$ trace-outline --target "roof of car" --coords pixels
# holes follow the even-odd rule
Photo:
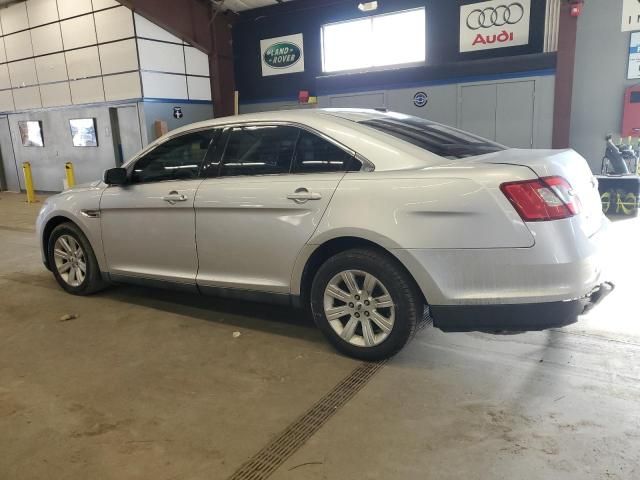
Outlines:
[[[210,126],[214,126],[247,122],[278,121],[298,121],[303,122],[306,120],[316,119],[329,116],[338,117],[356,122],[363,121],[384,116],[384,113],[373,109],[325,108],[317,108],[313,109],[296,109],[271,111],[243,114],[232,116],[220,117],[199,122],[174,130],[170,134],[182,133],[182,131],[195,129]]]

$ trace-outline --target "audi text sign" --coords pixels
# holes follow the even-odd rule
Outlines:
[[[506,1],[502,0],[492,0],[487,2],[476,3],[460,6],[460,52],[468,52],[516,46],[529,44],[530,20],[531,0]]]

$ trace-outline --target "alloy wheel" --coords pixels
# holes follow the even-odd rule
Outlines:
[[[374,347],[385,341],[393,329],[395,318],[395,305],[389,291],[379,279],[369,273],[358,270],[346,270],[335,275],[328,283],[324,292],[324,313],[329,323],[337,335],[350,344],[362,347]]]
[[[87,264],[84,250],[78,241],[73,237],[69,235],[62,235],[56,239],[54,246],[54,253],[55,265],[58,273],[65,283],[73,287],[77,287],[81,285],[85,279],[87,272]]]

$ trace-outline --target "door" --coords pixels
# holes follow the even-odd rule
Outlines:
[[[534,105],[534,99],[535,81],[518,81],[465,86],[460,87],[459,128],[513,148],[525,148],[529,149],[533,147]]]
[[[497,93],[495,84],[489,84],[485,85],[475,85],[462,87],[460,92],[461,98],[460,127],[461,129],[491,140],[495,140],[496,136],[496,124],[495,120],[496,106],[496,97]]]
[[[346,170],[358,167],[352,154],[316,134],[290,126],[234,127],[228,131],[226,147],[216,174],[216,178],[205,179],[198,191],[195,204],[196,216],[196,236],[199,260],[198,287],[227,287],[258,291],[289,294],[290,281],[295,259],[315,230]]]
[[[138,112],[138,107],[135,105],[128,105],[124,106],[109,108],[111,128],[113,139],[116,160],[115,165],[119,166],[135,156],[142,148],[142,142]]]
[[[525,148],[529,149],[533,147],[534,92],[534,81],[529,81],[497,84],[496,124],[496,142],[516,148]]]
[[[213,130],[203,130],[171,138],[138,159],[129,167],[130,183],[125,186],[110,186],[103,193],[100,206],[104,250],[109,270],[116,277],[121,275],[176,282],[194,286],[197,267],[194,203],[195,194],[201,181],[200,169],[214,135]]]
[[[3,183],[2,188],[11,191],[18,192],[21,190],[20,177],[19,171],[15,159],[12,139],[7,116],[2,116],[0,119],[0,154],[2,163]]]

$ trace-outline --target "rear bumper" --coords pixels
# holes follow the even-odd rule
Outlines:
[[[537,331],[565,326],[574,323],[578,320],[578,316],[587,312],[600,302],[615,288],[611,282],[604,282],[593,289],[588,295],[574,300],[553,302],[518,304],[468,305],[433,305],[429,308],[436,327],[446,332],[459,332],[478,331],[495,333],[504,332]]]
[[[611,279],[607,270],[608,251],[611,247],[609,236],[608,221],[602,216],[603,222],[598,232],[589,236],[583,231],[580,220],[575,218],[534,224],[530,228],[535,232],[536,244],[529,248],[457,249],[400,249],[392,251],[414,277],[430,305],[455,306],[481,306],[485,305],[563,303],[568,300],[582,298],[603,282]]]

